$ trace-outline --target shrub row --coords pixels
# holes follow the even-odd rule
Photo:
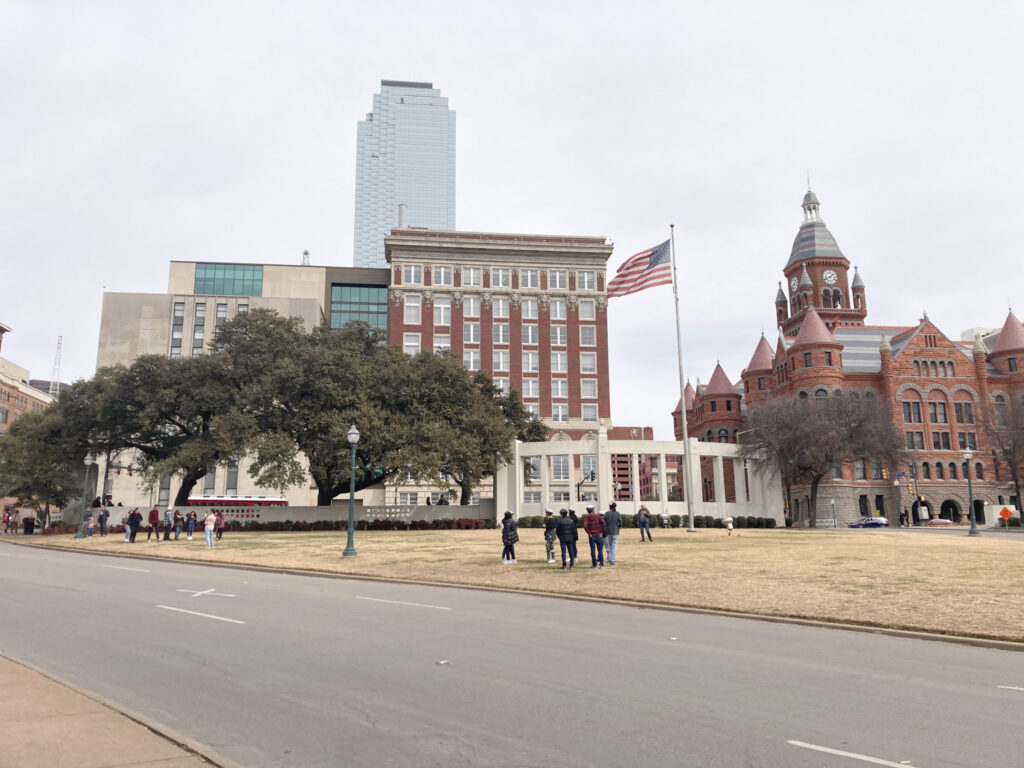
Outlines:
[[[734,528],[776,528],[776,522],[774,518],[748,516],[744,517],[740,516],[733,519]],[[679,515],[669,515],[667,522],[660,516],[651,514],[650,523],[652,528],[670,527],[672,528],[687,527],[688,519]],[[722,518],[715,518],[708,516],[695,515],[694,520],[694,528],[725,528]],[[521,516],[518,522],[520,528],[544,528],[544,516]],[[635,515],[622,514],[622,528],[637,528]],[[582,515],[578,520],[578,525],[582,526]]]
[[[1001,517],[997,522],[997,526],[1001,528],[1011,527],[1012,528],[1022,528],[1022,519],[1019,517],[1010,517],[1008,521],[1004,521]]]

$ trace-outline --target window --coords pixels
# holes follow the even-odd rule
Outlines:
[[[433,313],[435,326],[451,326],[451,297],[434,297],[434,309]]]
[[[717,412],[717,401],[711,399],[710,404],[710,411],[713,413]]]
[[[805,352],[803,358],[804,356],[804,368],[808,368],[812,367],[812,357],[810,352]]]
[[[1007,424],[1007,407],[1005,397],[1002,395],[996,395],[993,401],[996,421],[999,425],[1004,426]]]
[[[196,267],[193,293],[197,295],[225,295],[262,296],[263,267],[258,265],[198,263]]]
[[[535,289],[539,288],[539,271],[535,269],[524,269],[520,271],[519,278],[519,288],[531,288]]]
[[[554,398],[568,398],[568,381],[565,379],[553,379],[551,383],[551,396]]]
[[[947,416],[946,403],[940,402],[929,402],[928,405],[929,419],[930,423],[947,423]]]
[[[582,353],[580,356],[580,372],[586,374],[592,374],[597,372],[596,357],[597,357],[595,353]]]
[[[579,319],[582,321],[594,321],[596,316],[595,309],[595,301],[591,300],[580,300],[578,304],[578,309]]]
[[[4,408],[0,408],[0,424],[4,424],[8,423],[8,409]]]
[[[552,494],[552,499],[554,503],[568,503],[570,500],[570,493],[567,491],[553,491]]]
[[[924,448],[923,432],[918,431],[916,432],[906,432],[907,448],[911,450],[919,450]]]
[[[481,286],[481,269],[478,267],[463,267],[461,275],[462,275],[461,284],[463,286],[473,286],[477,287]]]
[[[581,346],[596,346],[596,326],[580,326],[580,342]]]
[[[416,333],[406,333],[403,338],[403,349],[406,354],[411,355],[417,354],[420,350],[420,334]]]
[[[532,319],[534,320],[538,318],[538,305],[539,303],[537,299],[521,299],[521,315],[523,319]]]
[[[524,458],[524,469],[527,479],[532,480],[539,479],[540,475],[541,461],[541,457],[535,456]]]
[[[951,450],[950,432],[942,432],[936,431],[932,432],[933,444],[933,450]]]
[[[931,479],[931,475],[930,464],[924,462],[921,467],[922,471],[922,479]]]
[[[532,378],[525,378],[522,382],[522,393],[523,397],[539,397],[539,380]]]
[[[949,474],[949,480],[957,480],[957,474],[956,465],[954,462],[950,462],[948,466]]]
[[[591,399],[597,397],[597,379],[583,379],[580,381],[581,391],[581,397]]]
[[[534,503],[541,504],[541,493],[538,491],[524,491],[523,498],[523,503],[527,504]]]
[[[451,336],[448,334],[435,334],[433,337],[433,348],[434,352],[451,351]]]
[[[419,265],[404,265],[402,271],[402,284],[422,284],[422,267]]]
[[[549,270],[548,285],[549,289],[559,289],[563,290],[567,288],[567,272],[563,270]]]
[[[959,448],[962,450],[970,449],[971,450],[977,450],[977,446],[976,433],[972,432],[958,432],[958,440]]]
[[[944,469],[942,464],[937,462],[935,465],[935,479],[940,480],[944,479]]]
[[[206,307],[205,303],[201,302],[196,302],[194,310],[194,325],[198,326],[205,325]]]
[[[158,494],[158,507],[165,507],[169,504],[170,492],[170,485],[171,477],[170,473],[165,471],[160,475]]]
[[[567,330],[565,326],[557,325],[552,325],[550,328],[550,338],[552,346],[565,346],[567,342]]]
[[[567,305],[565,300],[559,299],[551,299],[549,302],[549,315],[551,320],[565,320],[567,316]]]
[[[579,271],[577,274],[577,290],[596,290],[596,279],[595,272],[591,271]]]
[[[832,366],[832,354],[830,351],[826,351],[825,354],[825,365],[828,366]]]
[[[452,268],[449,266],[433,266],[432,283],[435,285],[452,285]]]
[[[522,368],[524,372],[539,372],[539,352],[526,352],[524,351],[522,355]]]
[[[472,322],[463,324],[463,343],[479,344],[481,336],[480,327],[479,323]]]
[[[495,386],[501,394],[507,394],[511,391],[510,384],[510,380],[507,378],[494,378],[493,382]]]
[[[469,296],[463,298],[463,313],[464,317],[480,317],[480,301],[479,297],[467,297]]]
[[[957,424],[974,424],[973,403],[967,402],[956,402],[954,405],[955,418]]]
[[[728,430],[723,428],[718,431],[718,441],[721,443],[728,443],[729,439],[729,435]]]
[[[828,394],[826,390],[822,389],[815,390],[815,399],[822,399],[827,398]]]
[[[584,404],[582,407],[582,420],[585,422],[597,422],[597,406],[593,404]]]
[[[508,344],[510,340],[510,326],[506,323],[494,323],[492,331],[492,341],[496,344]]]
[[[980,462],[975,464],[975,475],[976,479],[984,479],[983,465]]]
[[[1008,372],[1017,372],[1017,363],[1016,358],[1012,357],[1008,359]]]
[[[865,461],[861,459],[854,461],[854,477],[858,480],[862,480],[866,479],[866,470]]]
[[[551,457],[552,476],[552,480],[559,481],[565,481],[569,480],[569,457],[566,455],[557,455]]]
[[[552,406],[552,420],[555,422],[568,422],[568,405],[562,404],[557,404]]]
[[[212,495],[215,491],[216,467],[214,466],[209,466],[203,480],[203,495]]]
[[[388,328],[389,305],[388,300],[388,291],[387,287],[337,283],[331,285],[330,327],[336,329],[345,327],[354,321],[365,322],[375,329],[384,330]]]
[[[400,492],[398,494],[398,504],[401,506],[418,506],[418,492]]]
[[[880,462],[876,460],[871,460],[871,471],[873,480],[879,480],[883,479],[883,473],[882,466]]]
[[[538,344],[538,325],[529,324],[522,327],[522,344],[527,345],[534,345]]]
[[[419,325],[421,321],[421,297],[418,295],[405,295],[404,323],[408,325]]]
[[[587,482],[596,482],[597,476],[597,455],[581,455],[581,469],[582,475],[581,479]]]
[[[492,316],[495,318],[509,318],[509,299],[505,297],[500,297],[492,299]]]
[[[237,310],[237,314],[243,314],[248,313],[249,309],[249,305],[246,303],[240,303]]]
[[[227,304],[216,304],[216,318],[215,322],[217,327],[221,326],[226,322],[227,316]]]
[[[463,351],[463,364],[466,369],[470,371],[477,371],[481,369],[481,355],[479,350],[473,349],[468,349]]]
[[[510,269],[506,268],[491,268],[491,287],[494,288],[500,287],[507,288],[511,286]]]
[[[907,423],[921,423],[922,419],[921,408],[921,402],[905,402],[903,404],[904,421]]]
[[[552,373],[568,373],[568,357],[567,353],[561,352],[553,352],[551,355],[551,369]]]
[[[495,350],[492,357],[493,363],[492,370],[497,371],[508,371],[510,368],[510,352],[507,350]]]

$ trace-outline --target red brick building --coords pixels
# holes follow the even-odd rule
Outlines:
[[[741,411],[777,397],[824,398],[852,390],[882,398],[889,406],[895,423],[905,436],[909,459],[906,466],[886,467],[868,457],[836,468],[819,489],[817,516],[843,524],[862,515],[881,513],[895,523],[901,509],[908,508],[915,523],[938,517],[959,521],[968,517],[968,471],[971,475],[977,522],[984,523],[985,505],[1018,504],[1005,467],[995,458],[983,425],[986,420],[1000,418],[1011,401],[1021,404],[1024,393],[1024,327],[1011,311],[1000,331],[966,341],[950,338],[925,315],[911,326],[867,324],[866,285],[856,270],[850,280],[850,264],[819,215],[819,201],[812,191],[803,200],[804,217],[784,269],[785,287],[781,283],[774,304],[780,333],[774,346],[762,336],[736,388],[718,366],[708,386],[686,391],[686,415],[689,434],[703,440],[734,441],[741,428]],[[808,520],[809,488],[796,488],[790,514],[797,523]],[[681,403],[673,414],[677,437],[681,434]]]

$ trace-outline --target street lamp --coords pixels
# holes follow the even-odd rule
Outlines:
[[[360,434],[354,423],[347,434],[347,438],[350,445],[350,458],[351,462],[349,510],[348,517],[347,540],[347,544],[343,553],[343,557],[354,556],[358,555],[354,546],[354,493],[356,458],[356,446],[360,438]]]
[[[968,449],[963,452],[963,457],[965,462],[964,469],[967,476],[969,495],[969,516],[971,524],[969,535],[973,536],[980,535],[976,525],[973,496],[972,475],[970,463],[972,456],[972,452]]]
[[[79,529],[74,538],[84,538],[85,534],[87,499],[87,488],[90,470],[94,462],[93,456],[87,454],[84,458],[85,474],[85,478],[83,482],[82,507]]]

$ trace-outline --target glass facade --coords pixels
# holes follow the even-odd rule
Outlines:
[[[428,83],[383,80],[381,84],[381,93],[373,95],[373,110],[357,127],[357,142],[354,241],[354,265],[358,267],[387,268],[384,256],[384,238],[398,222],[398,204],[408,205],[408,225],[455,230],[455,112],[448,107],[447,99]]]
[[[375,329],[387,330],[388,318],[388,287],[344,284],[331,284],[330,328],[335,329],[343,328],[351,321],[363,321]]]
[[[213,264],[197,263],[196,267],[194,289],[194,294],[201,295],[262,296],[263,265],[223,264]]]

